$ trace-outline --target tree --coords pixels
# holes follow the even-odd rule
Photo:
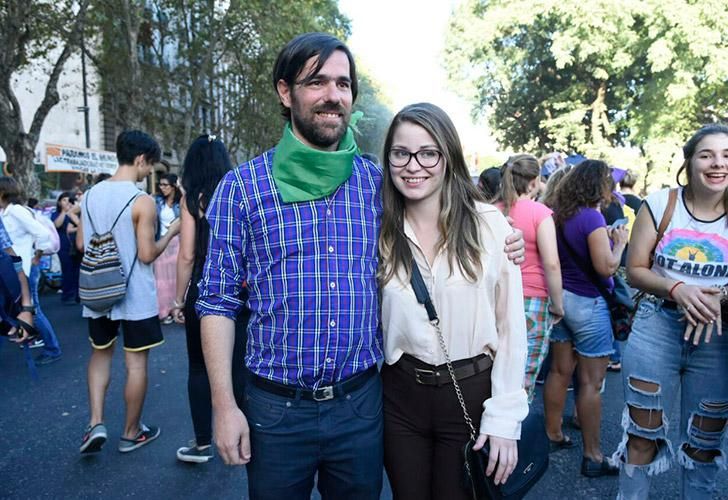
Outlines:
[[[39,183],[34,171],[34,154],[43,124],[51,109],[59,102],[58,81],[65,64],[78,42],[87,6],[87,1],[76,2],[72,0],[49,2],[37,0],[4,0],[0,5],[0,48],[0,146],[5,152],[7,162],[15,177],[29,195],[38,195]],[[42,99],[27,129],[13,86],[13,77],[32,64],[47,71],[48,79]]]
[[[476,113],[485,113],[502,144],[515,149],[536,152],[560,150],[613,159],[618,147],[637,147],[645,154],[647,172],[653,182],[666,177],[665,171],[682,141],[702,123],[728,118],[728,67],[723,63],[728,55],[728,17],[723,0],[596,0],[592,2],[577,0],[506,1],[498,0],[467,0],[451,18],[446,59],[451,80],[463,93],[474,100]]]
[[[355,126],[358,132],[356,138],[359,149],[363,152],[375,154],[381,159],[386,131],[393,116],[392,112],[379,86],[369,75],[365,68],[357,66],[359,88],[354,110],[362,111],[364,115]]]
[[[196,134],[213,131],[223,137],[232,156],[240,160],[271,146],[278,140],[283,124],[271,77],[273,64],[280,48],[296,34],[309,31],[327,31],[345,39],[349,32],[349,23],[333,0],[303,0],[295,2],[270,2],[263,0],[231,0],[227,4],[210,0],[189,1],[185,0],[97,0],[94,18],[100,35],[93,47],[91,56],[102,78],[102,88],[107,111],[119,129],[135,126],[143,128],[160,139],[165,149],[176,151],[180,160]]]

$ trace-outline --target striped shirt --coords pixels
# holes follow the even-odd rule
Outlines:
[[[381,169],[356,155],[351,177],[330,196],[315,201],[283,203],[272,177],[273,149],[226,174],[219,184],[207,210],[210,232],[208,255],[199,285],[198,316],[217,315],[235,319],[243,304],[239,297],[242,283],[247,282],[249,290],[248,306],[251,310],[246,365],[256,375],[276,382],[312,389],[333,384],[371,367],[383,356],[376,274],[378,262],[377,244],[381,214]]]

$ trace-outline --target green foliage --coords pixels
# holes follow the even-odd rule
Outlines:
[[[452,16],[448,36],[446,62],[451,81],[461,93],[475,102],[475,112],[487,114],[497,139],[506,147],[538,153],[559,150],[620,161],[620,147],[637,148],[647,158],[642,167],[645,181],[653,185],[674,182],[668,173],[678,146],[702,123],[728,119],[728,22],[728,14],[724,0],[593,0],[542,0],[538,1],[466,0]]]
[[[294,2],[270,2],[266,0],[231,0],[225,9],[222,2],[210,0],[154,0],[97,0],[95,14],[96,28],[101,34],[94,47],[94,61],[102,77],[102,88],[107,104],[107,111],[115,118],[117,127],[139,126],[155,135],[167,150],[174,150],[181,161],[187,147],[197,134],[209,131],[222,136],[232,156],[239,161],[259,153],[277,143],[284,123],[272,80],[273,65],[280,49],[297,34],[312,31],[328,32],[344,40],[350,35],[349,20],[340,13],[336,0],[301,0]],[[358,108],[365,110],[366,117],[360,124],[359,144],[367,148],[376,146],[382,124],[388,118],[377,88],[364,75],[361,79]]]
[[[356,138],[359,149],[363,152],[375,154],[381,161],[386,131],[391,121],[393,114],[379,86],[373,81],[364,67],[358,66],[359,94],[353,110],[361,110],[365,114],[356,125],[358,133]]]

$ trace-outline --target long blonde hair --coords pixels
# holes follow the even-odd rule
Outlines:
[[[483,201],[482,196],[471,180],[457,132],[451,120],[441,108],[429,103],[420,103],[407,106],[396,114],[391,123],[386,136],[383,154],[383,183],[382,194],[384,210],[379,241],[380,262],[378,276],[381,286],[387,283],[401,270],[405,270],[408,280],[411,272],[412,253],[404,232],[405,199],[392,182],[388,158],[397,126],[406,122],[422,127],[433,138],[445,161],[444,179],[440,197],[441,209],[438,221],[438,226],[443,237],[438,243],[437,250],[447,247],[451,270],[455,261],[467,279],[475,281],[482,270],[480,262],[481,247],[478,228],[476,201]]]

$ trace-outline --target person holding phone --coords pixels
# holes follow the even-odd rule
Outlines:
[[[163,324],[170,324],[174,321],[172,308],[176,293],[176,265],[179,248],[179,238],[175,237],[170,242],[163,254],[158,257],[154,264],[154,272],[157,289],[157,298],[159,310],[159,317]],[[180,204],[181,192],[177,185],[177,174],[165,174],[160,177],[158,185],[160,194],[155,197],[157,212],[157,240],[165,235],[169,228],[180,216]]]
[[[563,285],[564,319],[554,327],[551,336],[552,364],[546,381],[544,397],[547,435],[552,442],[552,448],[567,448],[574,445],[562,430],[562,420],[567,390],[575,369],[578,369],[578,394],[576,400],[584,446],[581,473],[588,477],[618,474],[618,468],[602,454],[600,445],[601,403],[600,391],[606,372],[608,357],[613,351],[613,336],[608,306],[594,282],[598,278],[607,289],[613,289],[612,275],[616,272],[627,241],[627,232],[624,227],[608,228],[599,207],[610,201],[614,182],[608,165],[601,161],[585,160],[571,169],[558,186],[554,198],[554,209]]]

